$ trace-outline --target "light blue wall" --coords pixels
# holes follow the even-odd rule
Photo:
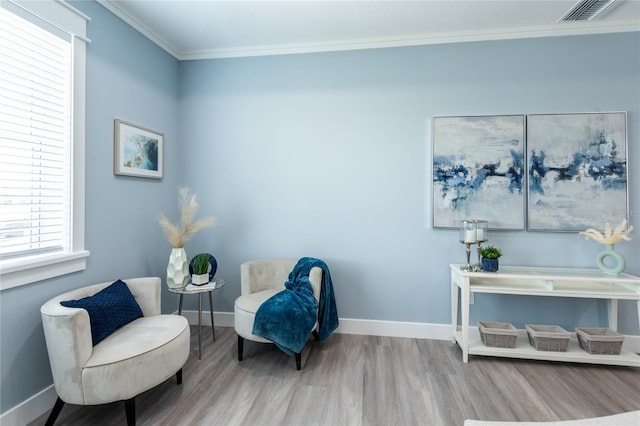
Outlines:
[[[238,264],[249,259],[276,256],[315,256],[326,260],[332,272],[340,317],[348,318],[435,323],[450,322],[449,264],[465,261],[464,249],[457,241],[457,231],[431,228],[431,117],[437,115],[510,114],[612,111],[628,111],[630,180],[632,223],[639,229],[640,193],[640,146],[640,33],[470,43],[315,54],[180,62],[180,123],[186,152],[191,154],[185,165],[185,179],[203,198],[203,210],[213,211],[220,221],[211,242],[197,241],[191,250],[213,252],[220,262],[220,274],[236,284],[239,277]],[[521,327],[527,322],[555,323],[567,327],[602,324],[606,319],[604,302],[488,296],[477,296],[472,319],[508,320]],[[599,245],[574,234],[521,232],[493,232],[490,242],[504,248],[503,264],[594,267]],[[628,273],[640,273],[640,235],[636,232],[632,242],[617,247],[629,260]],[[639,334],[636,306],[626,303],[621,310],[620,331]],[[237,285],[230,285],[217,293],[216,310],[232,311],[234,298],[240,293]]]
[[[640,124],[640,33],[477,43],[288,56],[184,62],[180,63],[94,2],[77,1],[72,4],[92,17],[87,34],[93,41],[87,52],[87,165],[86,246],[91,252],[87,271],[0,292],[0,412],[5,412],[52,384],[38,307],[54,295],[86,284],[131,276],[164,275],[169,247],[155,220],[160,210],[177,219],[175,187],[186,183],[201,196],[201,213],[216,215],[219,226],[200,232],[187,247],[188,253],[211,252],[219,259],[219,273],[229,284],[216,294],[215,311],[230,312],[239,291],[239,263],[259,257],[312,255],[327,260],[333,276],[341,318],[447,323],[449,319],[449,263],[463,261],[465,255],[454,230],[433,230],[430,225],[430,122],[432,115],[451,115],[628,110],[632,223],[639,229],[640,193]],[[492,242],[506,249],[503,264],[593,267],[598,245],[575,235],[517,232],[492,233]],[[509,320],[519,325],[527,321],[548,321],[568,326],[605,321],[603,303],[478,296],[474,308],[475,317]],[[118,117],[165,133],[165,178],[161,181],[112,175],[113,120]],[[616,247],[629,259],[628,273],[640,274],[640,237],[636,230],[633,241]],[[635,306],[623,304],[619,326],[624,333],[639,334]],[[175,296],[163,292],[163,312],[176,310]]]
[[[177,111],[178,77],[178,61],[110,13],[95,2],[73,2],[75,6],[92,18],[87,27],[88,36],[93,42],[87,46],[86,157],[86,225],[85,244],[91,254],[85,271],[0,292],[0,370],[1,376],[0,409],[3,413],[51,385],[52,380],[39,311],[40,307],[46,300],[65,291],[88,284],[135,276],[160,276],[164,273],[170,247],[161,233],[155,218],[160,211],[176,216],[175,186],[183,182],[178,165],[182,148],[179,144]],[[117,176],[113,175],[113,122],[116,117],[164,132],[166,140],[165,177],[163,181]],[[176,301],[163,293],[163,311],[175,310]]]

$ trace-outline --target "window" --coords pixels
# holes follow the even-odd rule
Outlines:
[[[84,269],[88,252],[84,250],[84,117],[86,17],[64,2],[50,0],[42,2],[12,1],[1,2],[0,15],[0,290],[46,279]]]

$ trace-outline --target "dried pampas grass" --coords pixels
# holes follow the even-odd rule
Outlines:
[[[173,248],[183,248],[186,242],[199,230],[215,225],[215,218],[211,217],[207,217],[194,222],[193,221],[199,207],[197,195],[191,193],[188,188],[182,187],[178,189],[178,200],[181,210],[181,221],[175,225],[162,213],[159,214],[158,220],[161,227]]]
[[[633,226],[627,227],[627,221],[624,220],[612,231],[610,223],[606,223],[604,233],[601,233],[594,229],[589,229],[579,232],[579,235],[584,235],[588,239],[592,239],[602,244],[613,245],[623,240],[631,241],[631,239],[628,235],[633,230]]]

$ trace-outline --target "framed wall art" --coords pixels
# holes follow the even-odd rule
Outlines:
[[[114,125],[114,135],[115,139],[114,144],[114,174],[150,178],[163,179],[164,138],[163,134],[131,123],[116,119]]]
[[[524,229],[525,198],[524,177],[526,170],[524,159],[524,149],[525,132],[524,115],[493,115],[491,116],[462,116],[434,117],[432,127],[433,161],[433,226],[437,228],[458,228],[461,220],[470,219],[487,220],[490,229]]]
[[[590,228],[601,229],[606,222],[617,222],[614,218],[628,218],[627,145],[626,112],[606,112],[602,113],[538,114],[527,115],[528,187],[528,200],[527,229],[533,231],[578,231]]]

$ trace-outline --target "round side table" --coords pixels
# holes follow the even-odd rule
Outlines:
[[[215,330],[213,312],[213,299],[212,294],[214,290],[221,288],[225,285],[225,281],[219,278],[215,278],[207,284],[197,285],[190,283],[186,286],[181,288],[168,288],[169,291],[180,295],[179,302],[179,307],[178,314],[182,315],[183,295],[198,294],[198,343],[199,349],[198,356],[201,360],[202,348],[202,294],[206,292],[208,294],[210,309],[210,314],[213,339],[215,342]]]

